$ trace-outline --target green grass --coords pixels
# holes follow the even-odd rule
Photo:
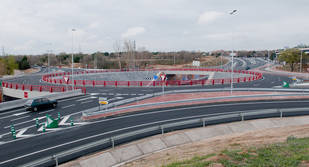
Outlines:
[[[268,145],[259,147],[252,147],[240,148],[240,146],[236,149],[231,149],[222,151],[218,154],[211,154],[203,156],[197,156],[191,159],[172,163],[162,167],[203,167],[210,166],[214,163],[219,163],[227,167],[296,167],[301,165],[301,163],[309,163],[309,138],[302,138],[298,139],[294,137],[288,137],[286,142],[273,144]],[[214,161],[208,161],[207,159],[216,156],[218,157]]]

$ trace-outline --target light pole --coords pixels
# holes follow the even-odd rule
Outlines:
[[[302,72],[302,58],[303,54],[302,56],[303,52],[301,48],[300,50],[301,51],[300,62],[300,72]]]
[[[231,96],[233,92],[233,73],[234,67],[233,69],[234,64],[233,59],[234,61],[234,52],[232,48],[232,53],[231,54],[232,58],[231,73],[231,87],[230,92]],[[234,10],[228,14],[233,15],[237,12],[237,11],[238,10]]]
[[[74,31],[77,31],[74,29],[72,29],[72,78],[71,76],[72,80],[71,78],[72,82],[72,92],[74,88],[74,81],[73,77],[74,67],[74,55],[73,40],[74,35],[73,37],[74,34]]]

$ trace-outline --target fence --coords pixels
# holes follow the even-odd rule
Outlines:
[[[179,80],[157,81],[109,81],[87,80],[73,80],[75,81],[68,80],[67,82],[60,76],[68,76],[72,74],[71,72],[61,73],[48,74],[43,76],[42,80],[46,82],[55,84],[72,85],[72,81],[75,86],[93,86],[91,87],[100,86],[112,86],[119,87],[117,86],[135,87],[164,86],[172,86],[195,85],[210,85],[225,84],[233,82],[233,83],[248,82],[260,79],[262,78],[262,74],[257,72],[248,71],[240,70],[233,70],[234,73],[244,74],[248,74],[250,76],[230,79],[231,78],[214,79],[204,80],[206,79],[196,80]],[[158,69],[150,70],[152,69],[132,70],[129,69],[125,70],[120,70],[95,70],[89,71],[75,72],[74,75],[80,75],[100,73],[111,72],[121,72],[144,71],[184,71],[189,72],[187,71],[197,72],[195,71],[204,72],[231,72],[231,70],[215,69]]]
[[[51,93],[56,92],[64,92],[74,90],[72,89],[81,89],[83,93],[86,93],[86,86],[93,86],[91,87],[100,86],[110,86],[119,87],[117,86],[126,87],[145,87],[168,86],[199,85],[212,85],[225,84],[233,82],[234,83],[249,82],[260,79],[262,78],[262,74],[257,72],[238,70],[234,70],[234,73],[247,74],[250,76],[230,79],[231,78],[215,79],[211,79],[207,80],[203,79],[199,80],[179,80],[157,81],[109,81],[87,80],[74,80],[74,88],[72,86],[72,82],[70,79],[67,83],[64,79],[63,76],[71,75],[71,72],[57,73],[48,74],[42,76],[42,80],[48,83],[53,84],[59,84],[63,86],[45,85],[37,85],[23,84],[7,82],[6,81],[2,82],[2,87],[19,90],[36,91],[42,92],[42,91]],[[113,69],[111,70],[94,70],[88,71],[74,72],[75,75],[80,75],[100,73],[111,72],[122,72],[129,71],[127,72],[138,71],[153,71],[149,69],[135,70],[126,69],[124,70]],[[155,71],[190,71],[219,72],[231,72],[231,70],[215,69],[155,69]]]
[[[141,129],[132,131],[118,135],[111,135],[110,137],[106,138],[90,143],[61,152],[49,157],[45,157],[23,165],[21,166],[25,167],[58,165],[58,163],[64,162],[70,160],[66,158],[69,156],[72,158],[73,153],[75,155],[74,159],[85,154],[90,150],[94,149],[94,150],[98,151],[98,148],[112,148],[116,145],[131,141],[136,139],[153,135],[158,134],[163,134],[167,131],[179,130],[180,129],[196,127],[204,127],[207,125],[237,121],[243,121],[247,119],[254,119],[270,117],[281,117],[288,115],[308,114],[309,108],[300,108],[282,109],[277,108],[273,109],[259,110],[236,112],[228,114],[220,114],[213,116],[209,117],[193,118],[185,118],[188,120],[180,121],[158,125],[154,125],[149,127],[145,127]],[[166,122],[170,122],[167,119]]]

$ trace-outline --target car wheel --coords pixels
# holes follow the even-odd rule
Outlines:
[[[54,102],[53,107],[56,108],[57,106],[56,102],[55,104]]]
[[[37,106],[36,108],[35,106],[33,109],[34,112],[37,112],[38,110]]]

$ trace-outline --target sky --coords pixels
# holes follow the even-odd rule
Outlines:
[[[293,47],[299,44],[309,44],[309,0],[258,0],[254,1],[244,0],[0,0],[0,46],[2,55],[2,47],[7,54],[40,54],[50,52],[56,53],[65,52],[69,53],[74,52],[92,53],[98,51],[106,51],[111,52],[115,51],[115,43],[122,43],[126,40],[135,40],[137,49],[152,51],[210,51],[223,49],[228,50],[253,50],[276,49],[287,47]],[[233,15],[229,14],[234,10],[238,10]]]

